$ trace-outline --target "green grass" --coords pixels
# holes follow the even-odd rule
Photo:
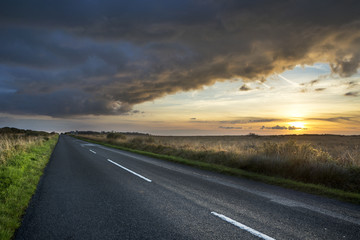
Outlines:
[[[58,136],[51,136],[38,141],[37,142],[19,150],[15,148],[3,164],[0,164],[0,239],[3,240],[11,239],[16,229],[20,226],[22,217],[26,209],[33,194],[35,193],[38,182],[49,159],[54,147],[58,140]]]
[[[318,184],[305,183],[275,176],[268,176],[235,168],[233,168],[217,164],[204,162],[181,158],[181,157],[167,155],[138,150],[125,147],[102,142],[89,139],[77,136],[73,136],[75,137],[89,142],[95,143],[114,148],[148,156],[161,159],[179,163],[203,169],[217,172],[229,175],[246,178],[292,189],[337,199],[340,200],[357,204],[360,204],[360,193],[349,192],[342,190],[328,187]]]

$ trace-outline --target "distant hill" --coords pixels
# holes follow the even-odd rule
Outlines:
[[[28,130],[21,129],[10,127],[2,127],[4,128],[0,128],[0,134],[24,134],[30,136],[46,136],[50,134],[54,134],[54,131],[53,133],[49,133],[44,131],[40,131]]]
[[[147,136],[151,136],[151,135],[147,133],[131,132],[123,132],[105,131],[98,132],[96,131],[82,131],[74,130],[76,131],[65,132],[65,134],[71,134],[75,135],[79,134],[84,135],[94,135],[105,134],[114,133],[118,133],[126,135],[132,135]]]

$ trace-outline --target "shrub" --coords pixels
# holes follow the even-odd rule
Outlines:
[[[145,142],[148,143],[155,143],[155,139],[152,137],[147,137],[146,139],[145,137]]]
[[[132,139],[128,142],[132,145],[135,146],[139,146],[143,145],[143,139],[139,137],[136,137]]]
[[[107,134],[107,139],[121,139],[125,140],[126,138],[126,136],[124,134],[113,132]]]

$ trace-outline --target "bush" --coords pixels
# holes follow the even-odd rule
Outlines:
[[[112,132],[113,133],[108,133],[107,135],[107,139],[124,139],[125,141],[126,137],[125,135],[120,133]]]
[[[135,137],[137,138],[134,138],[129,141],[130,145],[135,147],[139,146],[138,147],[143,145],[143,139],[139,137]]]
[[[148,143],[155,143],[155,139],[151,137],[147,137],[146,139],[145,137],[145,142]]]

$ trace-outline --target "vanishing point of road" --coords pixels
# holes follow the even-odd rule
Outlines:
[[[282,188],[244,179],[224,175],[110,148],[61,135],[42,178],[26,212],[21,226],[15,235],[15,239],[147,239],[301,239],[360,239],[360,206]]]

